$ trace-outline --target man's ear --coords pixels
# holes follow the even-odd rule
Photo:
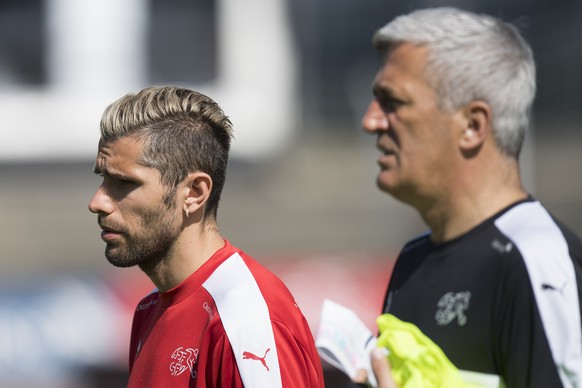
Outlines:
[[[184,190],[186,194],[183,206],[187,217],[203,209],[210,195],[212,188],[212,178],[207,174],[199,171],[191,173],[186,177]]]
[[[459,135],[459,146],[463,154],[468,157],[476,155],[484,143],[486,139],[491,133],[491,124],[492,112],[489,104],[483,101],[472,101],[465,106],[462,110],[463,122],[464,124]]]

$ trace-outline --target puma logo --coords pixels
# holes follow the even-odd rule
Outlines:
[[[564,289],[566,286],[568,282],[566,281],[561,287],[557,287],[553,285],[546,283],[542,283],[541,287],[542,289],[542,290],[546,291],[550,290],[551,291],[556,291],[562,294],[564,294]]]
[[[268,371],[269,371],[269,367],[268,367],[265,359],[267,355],[267,354],[270,350],[270,348],[268,348],[265,353],[263,357],[260,357],[250,352],[246,351],[243,352],[243,359],[249,359],[256,360],[260,361],[267,370]]]

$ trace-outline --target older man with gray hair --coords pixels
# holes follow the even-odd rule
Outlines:
[[[453,8],[421,9],[396,18],[378,31],[373,38],[374,44],[385,56],[373,83],[373,98],[363,118],[364,131],[376,136],[380,152],[377,182],[380,189],[417,210],[430,230],[408,242],[398,257],[389,283],[383,312],[415,325],[439,347],[466,379],[490,386],[525,387],[582,387],[582,331],[581,324],[582,244],[579,238],[549,213],[521,184],[519,156],[529,123],[530,111],[536,89],[534,60],[530,47],[514,26],[490,16],[476,14]],[[381,387],[394,386],[384,357],[373,360]]]

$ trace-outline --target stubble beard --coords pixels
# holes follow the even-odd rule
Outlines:
[[[139,232],[131,234],[126,232],[122,234],[124,238],[123,242],[116,244],[110,243],[106,246],[105,255],[108,261],[116,267],[123,268],[138,266],[147,273],[162,264],[172,254],[179,232],[179,228],[176,224],[174,217],[167,214],[168,210],[161,205],[161,208],[149,210],[143,214],[139,228]]]

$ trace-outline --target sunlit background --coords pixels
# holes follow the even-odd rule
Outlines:
[[[390,1],[386,0],[157,0],[0,0],[0,387],[124,387],[127,376],[127,347],[132,310],[139,299],[154,286],[138,269],[112,269],[105,259],[95,216],[87,212],[87,204],[100,180],[90,172],[98,138],[98,121],[105,106],[122,95],[152,84],[176,84],[205,92],[221,104],[235,125],[236,134],[229,173],[219,212],[219,226],[228,239],[277,273],[290,286],[316,335],[323,298],[330,298],[355,310],[373,331],[394,258],[403,242],[425,229],[416,212],[375,189],[377,151],[373,139],[360,132],[360,117],[370,97],[370,85],[379,59],[370,42],[372,33],[396,15],[417,8],[450,4],[517,22],[534,48],[538,69],[539,92],[534,111],[534,125],[522,157],[523,173],[528,190],[578,233],[582,234],[581,124],[582,117],[582,2],[575,0]],[[328,385],[333,387],[339,377],[326,367]]]

